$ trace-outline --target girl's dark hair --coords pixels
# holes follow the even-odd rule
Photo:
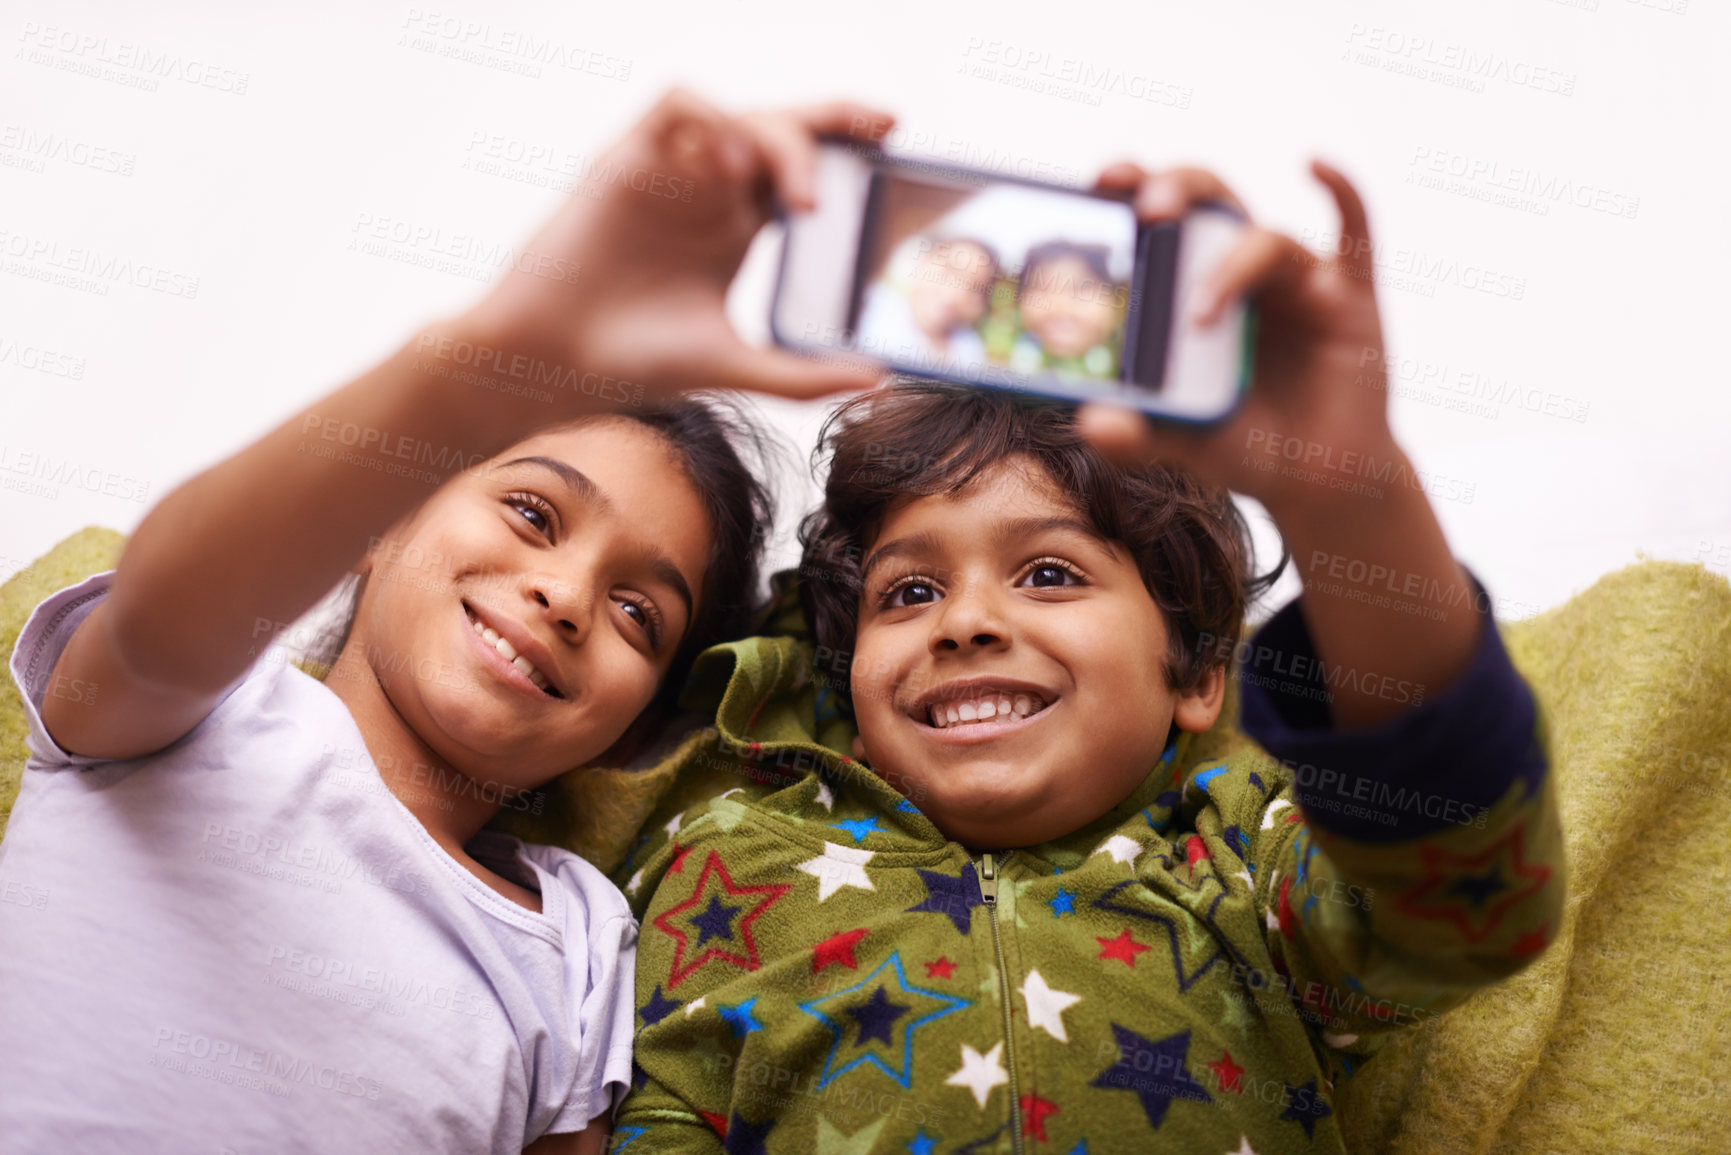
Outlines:
[[[670,447],[704,503],[712,538],[695,618],[676,654],[656,701],[669,707],[675,702],[696,654],[714,644],[748,635],[760,609],[760,570],[775,516],[775,498],[764,477],[779,456],[764,426],[731,395],[687,393],[673,399],[619,410],[607,416],[635,422],[659,434]]]
[[[1273,585],[1288,560],[1284,552],[1275,570],[1256,576],[1249,529],[1226,489],[1205,483],[1186,470],[1162,463],[1128,467],[1113,465],[1074,431],[1072,410],[1018,394],[927,382],[904,382],[851,399],[831,415],[820,433],[814,463],[827,454],[830,464],[823,504],[801,523],[800,597],[816,642],[820,673],[833,684],[845,688],[854,647],[864,555],[893,505],[916,497],[957,493],[985,470],[1015,454],[1037,464],[1102,535],[1126,545],[1168,627],[1167,682],[1176,691],[1194,689],[1207,671],[1224,665],[1236,648],[1247,605]]]

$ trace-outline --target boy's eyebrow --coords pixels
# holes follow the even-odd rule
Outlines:
[[[611,512],[614,508],[609,498],[588,476],[566,463],[553,458],[538,455],[514,459],[503,464],[501,468],[529,464],[540,465],[557,474],[580,499],[604,512]],[[650,545],[646,554],[647,565],[652,574],[672,589],[684,604],[687,628],[681,633],[681,640],[689,631],[694,619],[694,598],[688,582],[682,573],[668,556],[658,548]]]
[[[1110,538],[1085,520],[1066,516],[1052,516],[1009,519],[999,522],[993,535],[1001,544],[1047,532],[1059,531],[1080,534],[1096,542],[1116,556],[1116,547]],[[929,531],[923,531],[884,544],[867,557],[861,571],[861,581],[865,580],[878,563],[895,556],[936,552],[940,545],[940,537]]]

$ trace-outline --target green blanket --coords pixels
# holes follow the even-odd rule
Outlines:
[[[1731,815],[1731,584],[1698,566],[1647,562],[1611,574],[1549,614],[1503,627],[1505,645],[1549,716],[1570,883],[1570,906],[1554,946],[1531,968],[1389,1045],[1342,1089],[1337,1106],[1351,1147],[1366,1152],[1719,1151],[1731,1113],[1731,867],[1723,850]],[[554,784],[555,806],[510,828],[523,837],[568,846],[610,871],[620,863],[648,813],[662,800],[693,737],[651,769],[576,771]],[[9,655],[30,610],[50,593],[115,564],[124,538],[92,527],[76,534],[0,588],[0,649]],[[0,831],[8,815],[25,758],[22,709],[10,677],[0,689]]]

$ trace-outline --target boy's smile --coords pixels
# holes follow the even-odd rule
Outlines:
[[[866,550],[851,692],[866,756],[876,772],[905,794],[923,797],[921,809],[946,835],[974,848],[1028,846],[1075,831],[1111,810],[1137,787],[1157,763],[1174,719],[1184,729],[1206,729],[1219,710],[1221,679],[1206,679],[1197,694],[1178,694],[1166,684],[1166,624],[1127,548],[1106,539],[1038,466],[1014,456],[986,470],[958,493],[919,497],[893,506]]]

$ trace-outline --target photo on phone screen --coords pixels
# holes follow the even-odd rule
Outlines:
[[[872,191],[852,328],[857,350],[888,362],[957,369],[971,376],[1006,368],[1024,376],[1052,375],[1117,380],[1123,362],[1137,226],[1130,206],[1036,187],[999,184],[968,192],[879,175]]]
[[[1199,206],[1180,222],[1141,226],[1123,198],[892,157],[854,145],[830,143],[819,149],[816,211],[786,215],[782,260],[770,317],[777,343],[815,355],[831,352],[863,355],[905,374],[1018,389],[1068,399],[1112,398],[1161,416],[1202,423],[1231,412],[1247,383],[1248,315],[1242,302],[1231,305],[1220,322],[1202,330],[1179,314],[1200,281],[1235,242],[1244,221],[1226,206]]]

